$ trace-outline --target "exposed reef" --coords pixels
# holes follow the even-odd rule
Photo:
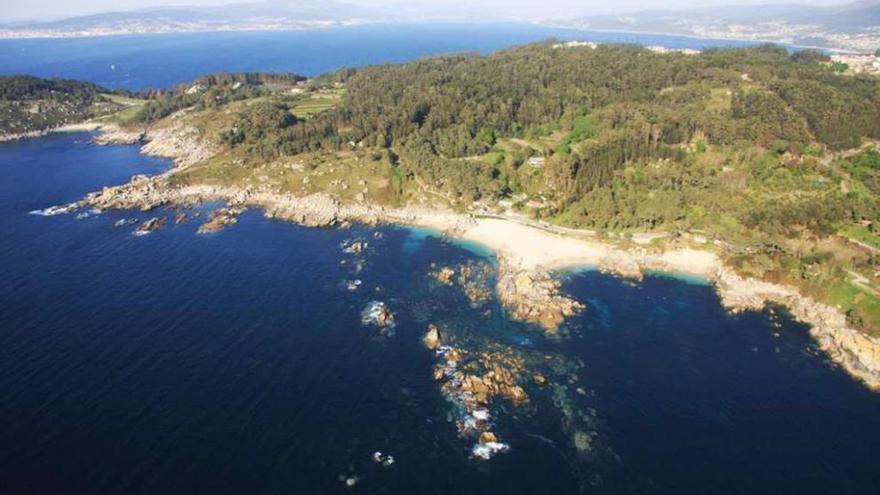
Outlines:
[[[548,272],[536,270],[519,270],[502,261],[497,284],[497,291],[499,299],[510,312],[512,317],[518,320],[534,323],[542,327],[546,332],[551,334],[556,333],[560,325],[569,317],[584,309],[584,305],[570,298],[560,294],[560,285],[558,281],[552,278]]]
[[[219,208],[212,211],[207,221],[198,228],[198,233],[203,234],[219,232],[228,226],[238,223],[238,216],[245,211],[244,208],[226,207],[228,208]]]

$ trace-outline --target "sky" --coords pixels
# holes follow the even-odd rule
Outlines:
[[[469,5],[479,4],[481,10],[490,9],[526,17],[538,16],[559,17],[574,15],[609,14],[656,8],[687,8],[695,6],[693,0],[540,0],[339,0],[364,6],[387,9],[405,5],[408,10],[419,9],[435,12],[439,9],[467,10]],[[0,19],[7,21],[32,20],[51,20],[80,15],[172,5],[194,5],[205,6],[247,2],[252,0],[0,0]],[[701,0],[698,6],[774,3],[799,3],[821,5],[846,3],[848,0]],[[277,0],[294,3],[298,0]]]

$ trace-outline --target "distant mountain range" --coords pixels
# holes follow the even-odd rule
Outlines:
[[[793,4],[779,4],[696,8],[687,10],[649,10],[624,14],[586,17],[564,17],[548,11],[538,20],[526,15],[518,16],[515,9],[503,12],[476,5],[469,7],[460,2],[440,3],[428,7],[411,5],[403,1],[375,9],[336,0],[269,0],[210,7],[164,7],[75,17],[57,21],[0,25],[0,37],[50,37],[150,33],[304,29],[370,22],[428,20],[510,20],[533,21],[548,25],[581,29],[676,34],[703,37],[771,41],[865,52],[880,49],[880,0],[864,0],[843,5],[823,7]]]
[[[795,4],[778,4],[697,8],[686,10],[649,10],[619,15],[608,15],[546,21],[547,24],[584,29],[678,34],[703,37],[774,41],[809,46],[816,46],[859,51],[873,51],[880,48],[880,0],[863,0],[838,6],[815,6]]]
[[[0,37],[52,37],[147,33],[192,32],[247,30],[284,30],[303,29],[369,21],[381,20],[381,16],[371,10],[356,5],[330,0],[302,0],[295,2],[270,1],[243,3],[206,7],[160,7],[129,11],[106,13],[75,17],[49,22],[23,22],[0,25]]]

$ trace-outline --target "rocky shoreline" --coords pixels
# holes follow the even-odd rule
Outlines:
[[[127,145],[142,144],[141,152],[146,155],[172,159],[176,167],[185,167],[211,158],[214,154],[202,143],[199,132],[196,128],[177,124],[168,127],[145,129],[125,129],[112,124],[101,125],[101,134],[94,139],[95,144],[104,145]]]
[[[621,276],[639,278],[647,270],[690,273],[713,282],[724,305],[732,311],[759,310],[769,301],[787,306],[798,320],[811,325],[811,333],[824,351],[850,373],[875,390],[880,390],[880,342],[849,327],[844,316],[837,309],[801,295],[793,288],[739,277],[723,265],[719,258],[710,252],[689,249],[652,253],[643,249],[627,250],[607,244],[600,256],[591,255],[579,260],[567,259],[549,267],[522,266],[515,257],[499,253],[500,271],[497,287],[499,298],[514,318],[535,323],[552,333],[565,319],[583,308],[581,304],[559,293],[559,285],[549,276],[553,270],[580,265],[592,265]],[[137,175],[129,184],[107,188],[86,198],[83,205],[104,209],[138,209],[145,212],[164,205],[189,206],[210,201],[223,201],[234,207],[261,207],[267,216],[313,227],[330,227],[353,221],[374,225],[384,223],[434,227],[451,236],[463,236],[480,221],[467,216],[410,209],[391,209],[363,204],[347,204],[328,194],[319,193],[304,197],[295,197],[262,188],[239,189],[209,186],[190,186],[174,188],[168,184],[167,175],[149,178]],[[695,257],[700,259],[699,263],[693,263]]]
[[[372,225],[383,223],[433,228],[446,235],[481,243],[493,249],[499,259],[498,296],[513,318],[534,323],[552,333],[570,316],[583,309],[582,304],[559,293],[559,284],[551,276],[554,271],[581,266],[594,266],[611,273],[630,278],[641,278],[646,271],[673,272],[695,275],[713,283],[724,306],[732,311],[759,310],[769,302],[785,305],[797,320],[811,325],[811,334],[825,352],[848,372],[874,390],[880,391],[880,339],[870,337],[850,327],[838,309],[802,295],[791,287],[738,277],[712,250],[684,247],[663,251],[651,251],[645,248],[628,249],[614,244],[586,241],[543,231],[510,221],[497,219],[478,219],[468,215],[412,207],[390,208],[363,203],[346,203],[329,194],[319,193],[298,197],[276,191],[267,186],[241,188],[201,185],[175,187],[169,182],[173,170],[155,177],[135,176],[129,183],[90,194],[77,205],[105,209],[137,209],[145,212],[161,206],[192,206],[209,201],[222,201],[232,208],[260,207],[268,217],[313,227],[334,227],[356,222]],[[104,144],[149,141],[143,152],[173,158],[179,168],[202,160],[211,153],[198,142],[198,136],[191,131],[171,128],[139,135],[125,131],[108,132],[97,139]]]

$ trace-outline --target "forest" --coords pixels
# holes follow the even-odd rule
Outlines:
[[[535,155],[544,159],[543,181],[554,202],[537,214],[546,217],[563,216],[568,224],[584,227],[617,228],[697,227],[695,214],[686,208],[704,203],[702,209],[727,214],[738,211],[714,196],[715,189],[729,187],[723,163],[707,163],[706,153],[720,160],[746,162],[756,172],[769,167],[767,181],[782,173],[793,175],[791,187],[813,187],[796,181],[822,172],[821,167],[834,153],[859,146],[865,140],[880,137],[880,82],[876,77],[840,76],[828,65],[824,55],[805,50],[794,54],[772,44],[745,49],[710,49],[699,55],[657,54],[639,46],[607,45],[596,47],[559,48],[552,41],[503,51],[489,56],[461,55],[430,58],[411,63],[344,70],[309,82],[310,86],[345,86],[345,96],[338,106],[309,119],[284,119],[284,103],[252,106],[224,135],[224,143],[265,159],[309,152],[346,149],[350,143],[388,150],[404,178],[418,179],[465,201],[494,200],[524,192],[525,175],[534,175],[522,164]],[[741,223],[776,233],[803,227],[822,234],[839,222],[875,218],[878,210],[873,192],[850,201],[843,193],[807,194],[778,201],[754,203],[749,211],[739,213]],[[491,153],[493,160],[479,159]]]
[[[33,132],[37,132],[67,124],[80,122],[104,112],[117,109],[112,103],[104,99],[101,94],[111,92],[92,83],[61,79],[46,79],[30,76],[0,76],[0,135]]]
[[[853,270],[873,277],[880,264],[875,255],[834,240],[839,233],[858,232],[862,239],[878,245],[873,225],[880,216],[877,152],[857,149],[880,138],[880,80],[874,77],[841,75],[822,53],[810,51],[791,52],[778,46],[764,45],[741,49],[709,49],[698,55],[656,53],[639,46],[564,47],[550,41],[491,54],[434,57],[405,64],[346,69],[308,81],[309,92],[344,87],[344,96],[334,107],[307,118],[288,118],[293,106],[286,97],[247,106],[221,134],[221,144],[253,166],[300,156],[322,156],[330,163],[343,153],[361,149],[381,151],[400,203],[408,200],[407,192],[427,185],[463,209],[476,204],[491,209],[503,202],[539,220],[606,233],[642,231],[691,232],[726,243],[730,260],[742,273],[796,284],[821,299],[841,304],[859,327],[880,328],[880,303],[868,293],[852,294],[847,273]]]

